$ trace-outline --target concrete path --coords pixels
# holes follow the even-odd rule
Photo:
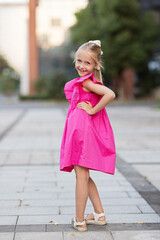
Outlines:
[[[22,240],[61,239],[95,239],[130,240],[135,239],[137,240],[160,239],[160,175],[158,174],[160,166],[160,111],[154,107],[150,106],[109,106],[107,110],[114,131],[117,151],[117,166],[115,175],[111,176],[100,172],[91,171],[91,175],[97,184],[102,200],[107,217],[108,225],[102,227],[94,226],[88,226],[88,232],[84,233],[78,233],[71,228],[71,219],[75,214],[75,204],[74,200],[75,182],[75,176],[74,172],[71,173],[59,172],[59,152],[66,114],[68,105],[64,104],[25,103],[12,106],[8,105],[4,108],[0,106],[0,127],[1,138],[0,141],[0,240]],[[90,202],[88,199],[86,213],[94,211]]]

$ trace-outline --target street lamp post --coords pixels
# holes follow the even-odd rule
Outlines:
[[[38,50],[36,32],[36,8],[38,4],[38,1],[36,0],[29,0],[29,94],[31,94],[35,93],[35,88],[34,90],[33,84],[37,78],[38,76]]]

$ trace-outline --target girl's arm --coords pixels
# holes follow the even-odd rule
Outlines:
[[[96,84],[91,80],[85,80],[82,84],[83,87],[91,92],[93,92],[99,95],[103,96],[97,104],[93,107],[92,106],[90,102],[84,103],[86,102],[81,102],[77,104],[77,107],[84,110],[90,115],[92,115],[96,113],[101,110],[107,105],[115,98],[115,94],[112,90],[108,88],[103,85]]]

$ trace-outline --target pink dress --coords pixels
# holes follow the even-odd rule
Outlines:
[[[107,113],[105,108],[93,115],[88,115],[84,110],[77,108],[77,104],[82,101],[86,102],[87,101],[91,102],[92,106],[95,106],[101,98],[101,96],[94,93],[90,93],[83,90],[82,86],[82,82],[87,79],[91,79],[97,84],[103,84],[96,80],[93,73],[80,78],[76,78],[66,83],[64,90],[66,97],[70,103],[67,116],[61,145],[60,160],[60,170],[62,171],[71,172],[76,164],[90,169],[99,171],[111,174],[114,174],[115,168],[115,157],[116,159],[115,145],[113,132],[108,118]]]

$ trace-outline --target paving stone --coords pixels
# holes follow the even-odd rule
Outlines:
[[[38,217],[34,215],[32,216],[21,216],[18,218],[18,222],[17,225],[28,225],[33,224],[31,225],[38,224],[49,224],[54,225],[54,223],[65,224],[71,224],[71,220],[73,217],[73,215],[38,215]],[[50,222],[51,221],[53,222]]]
[[[54,163],[58,163],[59,165],[60,153],[59,151],[54,151],[53,156]]]
[[[155,212],[149,205],[141,206],[143,205],[139,206],[138,207],[142,213],[155,213]]]
[[[24,197],[24,202],[23,200],[22,205],[24,204],[28,204],[31,206],[73,206],[75,202],[75,199],[71,198],[72,199],[56,199],[50,200],[53,198],[48,196],[48,201],[46,195],[46,201],[44,196],[44,198],[41,197],[41,199],[39,194],[39,200],[37,196],[37,201],[35,196],[35,198],[32,198],[36,200],[31,200],[32,197],[30,195],[30,198],[28,197],[27,201]],[[148,205],[146,201],[142,198],[121,198],[117,199],[113,198],[114,199],[108,198],[110,199],[103,199],[103,198],[101,199],[104,206],[126,206],[124,205],[132,206],[139,205],[137,206],[144,205]],[[89,200],[88,203],[90,203]],[[42,200],[43,199],[45,200]]]
[[[107,214],[117,213],[115,214],[128,213],[141,213],[141,211],[135,206],[113,206],[115,207],[111,206],[104,206],[104,210],[107,216]],[[62,216],[64,214],[75,214],[75,208],[71,207],[60,207],[61,212]],[[91,206],[87,206],[85,212],[88,213],[93,212],[93,207]],[[153,209],[152,212],[153,213],[154,213]]]
[[[13,240],[14,234],[15,233],[0,233],[0,240]]]
[[[145,177],[140,175],[134,168],[127,163],[121,159],[118,158],[118,162],[117,160],[119,170],[121,171],[128,180],[129,181],[130,181],[134,188],[139,192],[153,192],[157,191],[157,188],[152,185],[149,181],[147,181]]]
[[[30,164],[49,164],[53,163],[53,156],[52,152],[40,151],[42,152],[32,152],[30,162]]]
[[[99,190],[100,189],[103,187],[105,188],[109,186],[113,186],[117,187],[115,186],[120,186],[120,183],[118,181],[112,180],[114,181],[110,180],[108,181],[104,180],[100,180],[102,181],[96,181],[96,184]],[[56,181],[56,178],[55,180],[56,182],[58,187],[61,186],[68,187],[68,182],[70,187],[71,189],[71,187],[75,189],[76,181],[75,179],[68,181],[67,178],[65,182],[65,180],[63,181]],[[131,186],[130,182],[129,184],[128,182],[128,186]],[[53,180],[53,176],[51,176],[52,178],[52,182]]]
[[[18,207],[20,203],[20,201],[16,200],[18,201],[12,200],[0,200],[0,207]]]
[[[99,191],[99,194],[101,198],[109,198],[107,199],[112,198],[127,198],[129,197],[126,192],[107,192]],[[69,192],[71,193],[60,193],[58,194],[58,198],[63,199],[74,197],[75,197],[75,193],[73,192]]]
[[[49,224],[45,225],[46,227],[46,231],[49,232],[62,232],[60,231],[67,232],[73,232],[74,228],[73,230],[71,223],[69,224],[63,224],[55,225],[51,224],[53,225]]]
[[[21,158],[17,159],[15,159],[9,158],[11,159],[7,159],[5,163],[5,165],[17,165],[22,164],[20,165],[25,165],[29,164],[29,160],[27,159],[19,159]]]
[[[54,193],[54,198],[57,198],[57,194],[54,190],[54,184],[52,188],[50,187],[37,185],[33,187],[25,187],[24,190],[25,193],[32,192],[40,192],[44,194],[48,194],[49,192],[49,194]]]
[[[23,232],[28,224],[28,229],[35,230],[29,226],[41,226],[43,232],[45,225],[49,227],[54,226],[53,230],[56,232],[56,225],[50,225],[51,218],[60,223],[66,225],[71,226],[71,218],[73,217],[75,209],[75,175],[74,171],[67,173],[59,171],[59,152],[62,134],[64,126],[65,115],[61,109],[29,109],[26,114],[17,125],[9,131],[7,135],[0,143],[0,151],[5,159],[7,166],[0,167],[0,197],[2,204],[6,199],[6,205],[1,205],[2,214],[17,214],[19,226]],[[118,161],[116,165],[121,164],[121,169],[116,169],[114,176],[96,171],[89,171],[96,183],[106,212],[109,224],[113,223],[112,225],[126,222],[130,223],[134,222],[159,223],[159,217],[144,199],[144,192],[152,195],[152,191],[155,193],[156,189],[149,183],[144,187],[140,185],[146,184],[146,180],[131,166]],[[160,130],[159,126],[160,112],[155,110],[155,112],[148,108],[126,107],[122,109],[117,108],[115,109],[110,109],[113,122],[113,129],[115,129],[115,136],[118,150],[122,154],[128,154],[128,158],[131,164],[131,154],[135,164],[136,153],[139,152],[139,159],[137,156],[137,160],[140,164],[140,156],[149,161],[149,156],[147,159],[146,149],[150,157],[155,150],[154,160],[156,163],[159,149],[159,136]],[[90,201],[87,201],[87,210],[93,210]],[[21,203],[21,207],[12,207],[13,202]],[[158,206],[158,202],[151,201],[153,207]],[[7,184],[8,192],[3,190]],[[61,215],[51,214],[55,211]],[[136,190],[142,191],[141,196]],[[15,192],[20,190],[25,192],[19,193]],[[19,201],[18,198],[23,198],[23,201]],[[134,130],[138,129],[138,135]],[[60,225],[57,225],[57,229],[60,229]],[[159,195],[155,195],[157,200]],[[128,109],[130,113],[128,116]],[[26,214],[25,216],[20,214]],[[37,218],[36,214],[39,214]]]
[[[102,172],[96,171],[91,170],[90,172],[90,176],[94,179],[96,176],[96,182],[99,180],[107,180],[105,181],[110,180],[117,180],[122,179],[120,180],[125,180],[125,177],[120,173],[118,169],[115,169],[115,173],[114,175],[110,175]]]
[[[25,177],[21,177],[17,176],[14,178],[9,178],[2,176],[4,177],[0,177],[0,181],[3,185],[4,183],[8,184],[11,180],[12,182],[13,183],[15,184],[21,182],[21,184],[25,184]]]
[[[26,152],[17,152],[11,151],[8,153],[8,157],[5,163],[5,165],[14,165],[19,164],[23,165],[24,164],[28,164],[30,159],[30,153],[25,151]]]
[[[104,187],[100,187],[98,188],[100,192],[102,190],[107,192],[108,191],[135,191],[135,189],[131,186],[108,186]]]
[[[19,188],[11,187],[13,188],[9,187],[11,188],[1,187],[0,188],[0,194],[6,193],[5,194],[9,192],[12,193],[24,192],[23,191],[23,187]]]
[[[75,204],[75,200],[73,199],[65,199],[65,201],[61,199],[48,199],[40,200],[42,199],[32,200],[29,199],[27,200],[22,201],[22,206],[26,205],[24,204],[29,204],[31,206],[37,206],[35,207],[42,206],[40,207],[47,206],[63,206],[61,205],[66,206],[74,206]]]
[[[131,183],[130,183],[127,181],[120,181],[119,184],[121,186],[132,186]]]
[[[5,163],[6,161],[8,156],[8,152],[0,152],[0,165],[6,164]]]
[[[21,176],[26,173],[26,170],[27,172],[29,165],[28,167],[24,166],[3,166],[1,173],[2,175],[9,174],[9,176],[15,175],[19,175]]]
[[[160,204],[159,198],[160,200],[160,191],[157,191],[153,192],[140,192],[142,196],[146,199],[147,203],[148,201],[150,205],[160,216],[160,206],[159,202]]]
[[[63,240],[63,234],[60,232],[44,232],[46,233],[42,232],[39,233],[35,232],[29,232],[27,233],[16,233],[15,238],[15,240],[45,240],[43,239],[52,240],[54,239],[59,240]]]
[[[26,151],[17,151],[19,152],[15,151],[10,151],[8,154],[8,159],[21,159],[21,160],[25,159],[29,160],[31,156],[31,153]]]
[[[2,109],[0,110],[1,112],[1,116],[2,116],[4,117],[0,119],[0,134],[1,134],[12,124],[13,124],[14,121],[22,114],[23,110],[19,109]]]
[[[0,225],[15,225],[16,224],[17,216],[0,216]]]
[[[8,199],[12,200],[17,199],[15,200],[22,198],[26,200],[27,199],[55,199],[55,198],[57,199],[56,193],[49,193],[46,195],[42,192],[43,193],[35,192],[29,192],[23,193],[24,192],[20,193],[16,193],[0,194],[0,199],[3,200],[10,200]]]
[[[122,231],[112,232],[112,237],[113,235],[114,240],[144,240],[142,239],[149,240],[159,240],[160,238],[160,231],[156,231],[152,230],[154,231]]]
[[[111,206],[116,205],[120,206],[121,204],[121,206],[128,205],[128,206],[133,205],[148,205],[146,201],[142,198],[121,198],[123,199],[119,198],[121,199],[102,199],[102,202],[104,206],[109,205]]]
[[[107,232],[100,232],[102,231],[98,232],[99,231],[95,232],[91,232],[87,231],[88,232],[79,233],[81,232],[74,232],[74,236],[72,233],[68,232],[64,232],[64,240],[70,240],[74,238],[76,240],[82,240],[86,239],[93,240],[98,240],[102,239],[113,240],[112,236],[111,236],[110,232],[106,231]]]
[[[144,231],[149,230],[147,231],[154,230],[159,230],[160,228],[160,223],[142,223],[144,224],[136,223],[128,223],[122,224],[118,223],[118,224],[115,223],[111,224],[113,223],[109,223],[106,225],[106,229],[112,231]]]
[[[51,192],[57,192],[60,191],[58,192],[62,191],[61,192],[65,190],[60,189],[62,188],[56,189],[55,186],[56,185],[55,182],[49,181],[51,182],[46,182],[40,181],[42,182],[39,181],[37,182],[25,182],[25,185],[26,189],[32,187],[37,187],[35,188],[39,187],[37,188],[42,187],[52,187],[53,191]],[[68,192],[70,190],[71,192],[71,189],[68,189]]]
[[[33,224],[35,225],[16,225],[16,227],[15,231],[18,232],[45,232],[46,230],[46,225],[42,224],[37,224],[39,225]]]
[[[37,182],[41,182],[42,180],[42,176],[38,175],[40,176],[31,177],[27,178],[26,182],[28,183],[29,182],[34,182],[32,183]],[[51,183],[55,185],[56,185],[55,182],[54,180],[53,182],[53,176],[49,176],[51,175],[47,176],[43,176],[43,183],[47,182],[45,183]]]
[[[115,187],[118,186],[122,186],[122,185],[119,180],[113,179],[115,180],[111,179],[109,180],[103,179],[105,180],[100,180],[96,181],[95,179],[97,178],[95,177],[96,178],[92,180],[94,180],[96,184],[99,189],[102,187],[115,186]],[[131,186],[129,182],[128,186]],[[122,179],[121,182],[123,181]]]
[[[36,177],[37,175],[37,177],[42,176],[43,173],[43,176],[49,176],[47,175],[51,176],[50,175],[53,177],[53,181],[57,181],[56,178],[56,172],[59,170],[56,170],[53,166],[53,164],[51,168],[50,166],[50,170],[45,167],[48,165],[44,166],[43,171],[40,169],[35,169],[35,171],[33,171],[30,169],[29,168],[26,175],[29,179],[31,176],[31,178],[35,176]]]
[[[144,197],[146,198],[144,199],[148,199],[146,200],[152,204],[157,204],[158,205],[160,201],[159,202],[160,196],[160,191],[157,191],[153,192],[140,192],[140,194]]]
[[[160,163],[160,157],[159,159],[160,151],[160,150],[156,150],[140,149],[142,150],[138,150],[138,152],[134,150],[119,150],[118,152],[119,156],[125,160],[126,162],[131,163]]]
[[[160,171],[160,164],[158,165],[159,164],[153,165],[151,166],[150,164],[146,164],[140,165],[141,164],[137,165],[133,165],[135,169],[141,173],[143,176],[145,171],[145,175],[148,180],[158,189],[160,190],[160,179],[159,175]],[[158,158],[160,159],[159,156]],[[154,175],[153,173],[154,171]],[[160,151],[159,152],[160,154]]]
[[[4,159],[0,159],[0,166],[3,165],[4,165],[5,160]]]
[[[46,159],[52,157],[52,152],[42,151],[39,152],[39,151],[35,152],[32,152],[31,155],[31,159],[35,159],[44,158]]]
[[[23,189],[24,185],[24,183],[16,181],[17,182],[7,181],[8,190],[9,189],[13,187],[13,189],[16,188],[18,189],[19,192],[19,189]],[[1,186],[2,190],[6,185],[6,182],[1,182]]]
[[[141,197],[139,198],[143,197],[137,192],[129,192],[128,190],[127,194],[132,198],[138,198]]]
[[[62,136],[54,138],[53,136],[49,138],[43,138],[43,140],[40,139],[36,137],[34,141],[28,141],[27,143],[27,139],[24,137],[18,138],[20,137],[14,137],[12,140],[8,138],[7,139],[3,139],[3,141],[1,141],[0,148],[1,151],[12,150],[22,150],[20,151],[27,150],[37,150],[41,148],[41,150],[49,151],[52,150],[59,150],[60,148],[61,141],[61,137]]]
[[[0,160],[6,160],[8,156],[8,152],[0,152]]]
[[[37,165],[41,164],[45,164],[45,165],[49,164],[49,165],[54,163],[54,160],[51,158],[46,158],[48,159],[42,158],[38,158],[40,159],[31,159],[29,164],[33,164],[33,165],[37,164]]]
[[[42,181],[39,181],[35,182],[26,182],[25,185],[26,187],[37,186],[37,187],[40,186],[52,186],[54,187],[53,191],[56,192],[60,193],[62,192],[66,193],[64,192],[73,192],[75,189],[71,187],[64,187],[63,185],[58,187],[55,187],[55,183],[51,181],[44,182]],[[98,188],[99,192],[112,192],[110,191],[114,192],[135,191],[133,192],[137,191],[132,187],[126,187],[128,186],[124,187],[120,186],[119,187],[115,186],[108,186],[104,187]]]
[[[58,214],[59,210],[58,207],[34,207],[26,206],[24,207],[0,207],[0,216],[4,215],[8,216],[17,215],[21,216],[19,215],[35,215],[35,216],[37,215]]]
[[[109,214],[107,215],[108,223],[139,223],[137,222],[144,223],[142,222],[147,223],[160,223],[160,219],[159,215],[155,214],[118,214],[120,215],[116,214]]]
[[[149,223],[160,223],[160,217],[156,214],[107,214],[107,219],[108,223],[136,223],[140,222]],[[50,221],[57,222],[60,224],[70,224],[71,222],[71,220],[74,215],[72,214],[69,214],[65,215],[42,215],[44,216],[39,215],[37,219],[37,216],[20,216],[18,220],[18,225],[31,224],[48,224]]]

